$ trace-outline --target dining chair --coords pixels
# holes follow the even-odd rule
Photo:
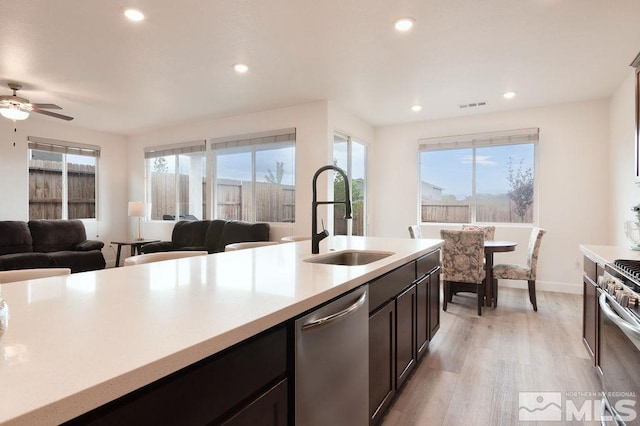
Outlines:
[[[208,255],[208,251],[170,251],[168,252],[159,252],[143,254],[129,257],[124,260],[124,266],[128,266],[149,263],[173,259],[177,259],[191,257]]]
[[[466,231],[471,230],[479,230],[483,231],[485,240],[494,240],[495,238],[495,226],[486,226],[467,224],[463,224],[462,229]]]
[[[234,251],[252,248],[256,248],[266,246],[276,245],[279,243],[276,241],[257,241],[253,242],[241,242],[229,244],[225,246],[225,251]]]
[[[443,277],[444,295],[443,310],[446,311],[448,303],[452,301],[454,293],[463,292],[477,293],[477,309],[478,315],[482,315],[482,306],[484,302],[485,271],[483,266],[484,256],[484,235],[482,231],[447,230],[443,229],[440,236],[444,241],[442,249],[442,262],[441,269]]]
[[[419,225],[412,225],[408,227],[408,228],[410,236],[413,239],[419,239],[423,238],[422,236],[421,229]]]
[[[287,242],[295,242],[302,241],[311,240],[311,236],[309,235],[293,235],[291,236],[286,236],[281,238],[280,242],[286,243]]]
[[[0,283],[7,283],[28,280],[48,277],[57,276],[63,276],[70,275],[72,269],[68,268],[35,268],[33,269],[26,269],[14,270],[0,271]]]
[[[546,232],[543,228],[534,227],[531,232],[528,245],[527,262],[526,266],[510,264],[497,264],[493,266],[493,281],[492,286],[494,297],[494,307],[497,307],[498,291],[498,279],[524,280],[528,281],[528,289],[530,302],[533,306],[534,311],[537,311],[537,303],[535,286],[536,278],[536,271],[540,245],[542,237]]]

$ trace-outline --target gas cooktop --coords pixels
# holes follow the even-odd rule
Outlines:
[[[620,279],[632,290],[637,293],[640,293],[640,261],[636,260],[618,259],[611,264],[605,265],[605,270]]]

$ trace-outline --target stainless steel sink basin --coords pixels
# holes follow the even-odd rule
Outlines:
[[[390,252],[386,252],[363,250],[345,250],[331,253],[310,258],[303,260],[306,262],[334,265],[355,266],[364,265],[383,259],[395,253]]]

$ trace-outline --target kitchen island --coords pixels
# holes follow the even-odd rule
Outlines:
[[[0,364],[0,424],[57,424],[76,417],[268,330],[439,248],[442,240],[351,237],[331,237],[322,242],[320,255],[313,255],[308,241],[92,272],[2,285],[2,293],[10,308],[11,316],[8,330],[0,342],[3,357]],[[392,252],[390,256],[363,266],[330,265],[304,262],[308,258],[346,249]]]

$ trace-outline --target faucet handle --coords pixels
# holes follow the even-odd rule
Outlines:
[[[322,232],[320,232],[326,236],[328,236],[330,235],[329,231],[325,228],[324,221],[325,220],[321,219]]]

